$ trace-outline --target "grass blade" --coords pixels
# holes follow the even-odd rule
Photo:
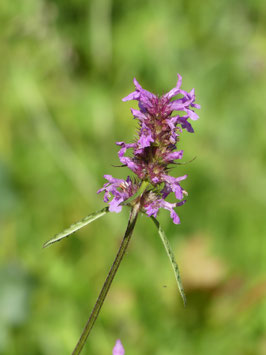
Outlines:
[[[173,251],[167,238],[159,222],[156,218],[152,217],[151,217],[153,221],[158,229],[158,232],[161,239],[166,250],[167,254],[169,258],[174,271],[175,276],[177,283],[179,291],[183,300],[184,305],[186,305],[186,298],[183,287],[179,270]]]
[[[82,228],[97,219],[105,215],[109,211],[108,207],[105,207],[101,210],[93,213],[87,216],[80,221],[77,222],[73,224],[62,232],[58,234],[57,234],[50,240],[45,243],[44,242],[43,248],[44,248],[65,238],[69,236],[78,230]]]

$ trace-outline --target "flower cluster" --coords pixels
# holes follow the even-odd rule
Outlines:
[[[133,115],[139,122],[139,128],[137,140],[133,143],[118,142],[116,143],[120,148],[118,155],[123,166],[126,166],[138,177],[133,180],[128,176],[127,180],[116,179],[109,175],[104,176],[108,182],[97,192],[99,193],[105,190],[104,201],[109,203],[109,211],[120,212],[122,207],[121,204],[134,195],[138,190],[143,181],[149,182],[149,187],[141,197],[141,205],[142,209],[147,215],[156,217],[159,209],[162,208],[169,210],[174,223],[177,224],[181,221],[173,208],[184,204],[183,196],[187,193],[180,185],[180,181],[186,179],[187,175],[176,178],[168,174],[169,168],[169,164],[174,164],[176,160],[181,159],[183,155],[183,150],[176,150],[176,145],[179,140],[179,136],[183,129],[193,133],[194,131],[188,119],[196,120],[200,117],[194,112],[194,109],[200,109],[199,105],[195,103],[195,94],[193,88],[189,93],[181,89],[182,78],[178,73],[178,78],[177,85],[171,90],[163,96],[158,96],[142,88],[135,78],[134,80],[135,90],[121,101],[138,100],[139,110],[131,109]],[[180,202],[176,203],[170,203],[166,201],[166,198],[172,191]],[[130,148],[133,152],[131,157],[125,155]],[[111,194],[114,196],[110,202]],[[172,99],[178,95],[178,98]]]

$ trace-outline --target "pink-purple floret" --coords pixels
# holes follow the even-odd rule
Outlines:
[[[118,339],[116,342],[116,343],[113,349],[113,355],[124,355],[125,353],[125,351],[122,344],[120,340]]]
[[[194,131],[188,119],[196,120],[200,117],[194,112],[194,108],[199,109],[201,105],[195,104],[195,94],[193,88],[189,93],[180,89],[182,81],[182,77],[178,74],[177,86],[162,96],[157,96],[142,88],[135,78],[134,80],[135,90],[121,101],[138,100],[139,110],[131,109],[132,114],[139,122],[139,126],[138,139],[133,143],[128,144],[121,142],[116,143],[120,148],[118,155],[123,166],[127,166],[131,171],[137,175],[137,179],[133,180],[129,177],[125,180],[121,179],[116,179],[109,175],[104,176],[108,182],[98,192],[105,191],[104,202],[109,202],[109,210],[117,213],[121,211],[123,203],[136,193],[144,180],[149,182],[151,187],[142,195],[142,209],[147,215],[156,217],[160,207],[169,210],[174,223],[179,224],[180,220],[174,209],[184,203],[183,196],[187,194],[180,185],[180,181],[186,179],[187,175],[176,178],[168,175],[169,164],[174,164],[175,160],[183,158],[183,150],[175,151],[180,134],[183,128],[192,134]],[[169,203],[165,199],[172,191],[175,195],[180,202],[176,203]],[[128,149],[132,149],[133,153],[131,157],[125,156]],[[170,100],[177,95],[181,97],[175,100]],[[178,115],[171,116],[174,111],[178,111]],[[113,195],[113,199],[110,201],[111,195]]]

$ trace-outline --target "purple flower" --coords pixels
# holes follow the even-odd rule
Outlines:
[[[183,129],[191,133],[195,132],[189,120],[196,121],[199,117],[193,110],[201,108],[195,101],[195,93],[193,88],[189,93],[181,89],[182,78],[178,73],[178,78],[176,86],[163,96],[158,96],[142,88],[135,78],[134,80],[135,90],[122,100],[127,101],[134,100],[138,101],[139,110],[130,108],[134,118],[138,120],[139,124],[138,139],[133,143],[118,142],[116,143],[120,148],[118,155],[121,163],[129,168],[137,177],[134,181],[128,177],[127,180],[115,179],[109,175],[104,175],[108,182],[98,192],[105,191],[104,201],[109,203],[109,211],[120,212],[122,207],[121,204],[135,194],[138,190],[143,180],[149,182],[149,187],[142,196],[141,203],[142,209],[147,215],[156,217],[160,208],[169,210],[174,223],[179,224],[180,220],[175,211],[174,208],[183,204],[183,195],[187,193],[181,188],[180,182],[188,176],[174,177],[169,175],[169,164],[173,164],[176,159],[182,159],[183,155],[183,150],[176,151],[176,146]],[[176,198],[182,202],[170,203],[165,200],[170,193],[174,193]],[[128,155],[128,150],[132,150],[132,154]],[[110,200],[112,194],[114,199]],[[178,112],[173,115],[174,111]],[[176,99],[173,98],[178,95]]]
[[[154,139],[152,137],[152,130],[144,123],[142,123],[142,125],[140,133],[140,137],[138,141],[138,142],[140,149],[143,149],[150,146],[153,141],[154,143]]]
[[[187,175],[186,175],[176,178],[173,177],[168,175],[164,175],[165,187],[170,191],[174,192],[177,199],[182,200],[183,196],[183,191],[179,183],[181,181],[187,178]]]
[[[172,161],[178,159],[182,159],[183,154],[183,150],[179,150],[181,151],[171,152],[166,154],[164,158],[166,162],[167,161]]]
[[[104,175],[105,179],[109,181],[101,188],[101,189],[96,192],[98,193],[102,193],[100,192],[105,191],[104,200],[104,202],[109,202],[109,211],[118,213],[120,212],[122,208],[121,203],[125,201],[135,194],[137,192],[139,185],[137,184],[133,184],[129,176],[127,180],[117,179],[114,178],[110,175]],[[113,195],[113,198],[110,202],[111,194]]]
[[[180,222],[180,220],[174,209],[177,205],[176,203],[170,203],[166,201],[162,198],[157,198],[159,197],[155,196],[155,200],[152,202],[147,203],[145,207],[145,203],[144,206],[144,207],[148,216],[152,216],[156,217],[159,210],[161,208],[165,209],[170,211],[170,215],[173,220],[173,221],[175,224],[179,224]]]
[[[113,355],[124,355],[125,353],[125,351],[120,340],[118,339],[116,342],[116,343],[113,349]]]

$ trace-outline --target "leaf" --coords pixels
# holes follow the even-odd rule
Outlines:
[[[159,222],[156,218],[152,217],[151,217],[153,221],[158,229],[158,232],[165,248],[168,256],[169,258],[174,271],[179,291],[183,300],[184,306],[186,306],[186,298],[183,287],[179,270],[173,251],[167,238]]]
[[[105,207],[101,210],[93,213],[87,216],[80,221],[77,222],[73,224],[62,232],[58,234],[57,234],[50,240],[45,243],[44,242],[43,248],[44,248],[65,238],[69,236],[78,230],[84,227],[88,224],[101,217],[105,215],[109,211],[108,207]]]
[[[123,202],[122,201],[121,206],[126,205],[130,205],[130,203],[136,199],[138,197],[143,194],[149,185],[149,182],[144,180],[141,185],[137,192],[133,195]]]

